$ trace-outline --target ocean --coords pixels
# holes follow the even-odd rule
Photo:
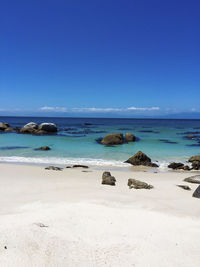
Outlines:
[[[34,122],[38,123],[47,122],[52,122],[56,124],[59,130],[58,135],[47,135],[41,136],[13,133],[0,133],[0,162],[32,163],[37,164],[58,164],[62,165],[71,164],[88,164],[96,166],[110,166],[125,167],[128,165],[123,162],[140,150],[147,154],[154,161],[158,161],[160,168],[166,167],[169,162],[176,161],[186,162],[189,157],[200,154],[200,120],[168,119],[138,119],[82,118],[28,117],[0,117],[0,121],[9,123],[11,127],[21,127],[29,122]],[[136,142],[114,146],[106,146],[99,144],[97,140],[109,133],[116,133],[118,132],[124,133],[130,132],[136,135],[138,140]],[[43,146],[51,146],[51,151],[39,151],[34,149]],[[195,139],[188,139],[186,135],[195,135]]]

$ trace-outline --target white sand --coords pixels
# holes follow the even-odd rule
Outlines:
[[[176,184],[187,184],[182,181],[185,177],[191,176],[191,173],[172,173],[124,172],[116,171],[111,173],[117,178],[117,185],[113,187],[101,184],[102,171],[82,172],[82,169],[66,169],[62,171],[48,171],[41,167],[0,164],[0,266],[7,267],[17,266],[22,267],[54,266],[75,267],[94,267],[109,266],[116,267],[120,266],[125,267],[133,266],[142,267],[200,267],[200,199],[193,198],[192,194],[197,185],[188,184],[193,189],[190,191],[186,191],[176,186]],[[128,188],[127,183],[128,178],[135,178],[150,183],[156,187],[151,190],[137,190]],[[49,227],[39,227],[40,222]]]

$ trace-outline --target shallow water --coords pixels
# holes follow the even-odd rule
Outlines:
[[[0,117],[0,121],[9,123],[13,127],[21,127],[28,122],[33,121],[38,123],[45,122],[51,122],[56,123],[59,129],[58,135],[44,136],[38,136],[13,133],[0,133],[0,162],[17,162],[71,164],[76,163],[80,163],[103,166],[101,165],[126,166],[123,162],[139,150],[141,150],[151,157],[153,161],[158,161],[162,167],[168,162],[173,160],[185,162],[192,155],[200,154],[200,145],[197,140],[189,140],[184,137],[193,132],[200,132],[200,120],[176,120],[146,119],[125,119],[65,118],[50,118],[16,117]],[[107,147],[97,143],[97,139],[109,133],[113,133],[118,132],[124,133],[129,132],[133,133],[140,139],[137,142],[115,146]],[[41,146],[50,146],[52,150],[48,151],[40,151],[34,150]],[[195,134],[200,139],[200,134]],[[87,123],[92,125],[83,125]]]

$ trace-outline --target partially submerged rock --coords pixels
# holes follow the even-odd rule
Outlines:
[[[123,134],[121,133],[112,133],[114,134],[109,134],[104,137],[101,141],[101,144],[106,145],[118,145],[123,143]]]
[[[62,168],[53,166],[50,166],[45,168],[47,170],[51,170],[62,171],[64,169]]]
[[[38,130],[43,132],[50,133],[56,133],[57,131],[57,126],[53,123],[42,123],[39,125],[39,129]]]
[[[126,133],[124,138],[126,143],[131,142],[137,141],[136,140],[136,136],[134,134],[130,133]]]
[[[28,134],[55,134],[57,131],[57,126],[53,123],[41,123],[39,126],[37,123],[31,122],[27,124],[19,130],[19,133]]]
[[[185,185],[176,185],[179,187],[185,190],[191,190],[191,188],[189,186]]]
[[[0,122],[0,132],[9,132],[14,131],[10,126],[8,123],[4,123]]]
[[[196,198],[200,198],[200,186],[198,186],[194,192],[192,196]]]
[[[194,175],[196,176],[192,176],[184,179],[185,182],[193,183],[198,184],[200,184],[200,175]]]
[[[114,176],[113,175],[112,177],[110,172],[104,172],[102,176],[102,184],[104,184],[108,185],[115,186],[116,180]]]
[[[192,163],[192,169],[197,170],[199,170],[200,168],[200,155],[196,155],[198,156],[194,156],[190,157],[188,161]]]
[[[177,162],[179,163],[175,162],[173,162],[169,164],[168,167],[169,168],[173,169],[174,170],[190,170],[189,166],[182,164],[184,163]]]
[[[47,146],[43,146],[43,147],[38,148],[35,150],[40,150],[44,151],[51,150],[51,148]]]
[[[129,163],[135,166],[143,165],[144,166],[154,167],[158,167],[158,165],[154,163],[152,163],[150,158],[147,155],[140,151],[139,150],[136,154],[131,157],[126,161],[125,162],[125,163]]]
[[[125,143],[132,142],[136,141],[136,136],[134,134],[130,133],[126,133],[124,137],[122,133],[114,133],[110,134],[107,134],[104,138],[100,139],[100,143],[104,145],[119,145]]]
[[[153,187],[152,185],[148,184],[145,182],[140,181],[135,179],[129,178],[128,181],[128,185],[130,189],[134,188],[135,189],[152,189]]]

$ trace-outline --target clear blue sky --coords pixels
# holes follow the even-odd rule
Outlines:
[[[54,1],[34,0],[1,1],[0,19],[0,115],[14,114],[65,115],[71,115],[78,116],[82,114],[95,116],[100,114],[117,116],[121,115],[133,116],[139,114],[159,114],[194,111],[200,111],[200,1],[188,1],[134,0],[130,1],[104,0],[60,0]]]

